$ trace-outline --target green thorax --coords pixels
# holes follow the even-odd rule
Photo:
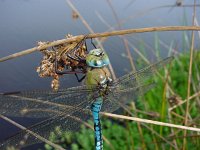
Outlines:
[[[100,49],[94,49],[90,51],[86,58],[86,62],[88,66],[86,77],[86,78],[85,82],[87,86],[100,86],[104,87],[108,82],[112,81],[110,73],[107,67],[107,66],[110,62],[107,54]]]

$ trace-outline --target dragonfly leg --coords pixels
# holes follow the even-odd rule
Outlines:
[[[91,42],[94,48],[97,49],[96,45],[93,43],[93,38],[91,38]]]
[[[101,125],[99,116],[99,112],[100,112],[103,101],[103,100],[100,96],[99,98],[95,98],[97,99],[92,103],[91,109],[93,116],[94,123],[95,139],[95,149],[98,150],[103,150],[103,146],[102,133]]]
[[[55,54],[55,63],[54,61],[55,73],[61,75],[62,75],[62,72],[58,70],[58,66],[57,57],[56,49],[55,51],[54,47],[51,48],[54,50]]]
[[[77,50],[83,45],[84,42],[86,46],[86,52],[87,50],[87,46],[85,41],[88,35],[86,35],[71,51],[67,53],[67,57],[72,58],[70,59],[80,62],[84,62],[85,64],[85,59],[81,57],[76,54]],[[82,73],[84,72],[69,71],[59,71],[58,68],[58,63],[56,49],[55,51],[54,47],[51,48],[54,50],[55,54],[55,66],[54,64],[55,68],[55,73],[60,75],[67,74],[74,74],[74,72],[77,73]],[[73,57],[71,54],[72,51],[76,57]],[[81,79],[80,83],[82,81]]]
[[[60,71],[58,70],[58,66],[57,57],[55,53],[55,73],[59,75],[68,74],[72,74],[81,73],[85,73],[81,71]]]
[[[72,54],[68,53],[67,56],[73,60],[80,62],[80,59],[78,59],[70,55]]]
[[[82,82],[83,78],[84,80],[86,76],[85,74],[80,80],[79,78],[76,72],[75,75],[77,79],[78,82]]]
[[[77,54],[78,47],[79,49],[84,43],[86,50],[87,53],[89,51],[87,49],[86,38],[89,36],[87,35],[86,34],[79,44],[79,46],[74,50],[74,54],[79,60],[80,61],[85,62],[85,58],[83,58],[78,55]]]
[[[77,50],[85,43],[87,43],[85,41],[88,36],[89,35],[85,35],[83,39],[78,43],[77,44],[71,51],[70,49],[70,51],[67,55],[68,57],[79,62],[81,62],[85,61],[85,58],[83,58],[78,55],[77,54]],[[71,55],[72,52],[74,55],[74,56],[78,57],[76,58],[72,56]]]

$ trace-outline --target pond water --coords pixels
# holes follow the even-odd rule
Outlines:
[[[0,58],[16,52],[30,48],[35,47],[38,41],[51,41],[61,39],[63,39],[65,35],[69,33],[73,35],[86,34],[90,32],[88,30],[83,24],[80,19],[76,20],[72,19],[72,11],[71,9],[65,0],[61,0],[57,1],[53,0],[0,0]],[[192,24],[192,17],[193,9],[190,7],[163,7],[163,6],[175,4],[175,0],[167,0],[163,1],[159,0],[129,0],[125,1],[117,0],[115,1],[111,1],[114,9],[115,9],[119,19],[122,23],[122,29],[135,28],[139,28],[155,26],[190,25]],[[36,69],[42,57],[40,53],[36,52],[28,55],[4,62],[0,64],[0,92],[21,90],[34,89],[48,89],[50,86],[50,79],[44,79],[37,76]],[[189,47],[187,39],[190,40],[191,32],[185,32],[187,36],[184,36],[184,32],[163,32],[158,33],[152,32],[153,33],[132,34],[125,37],[137,48],[146,52],[147,58],[153,63],[156,59],[156,49],[160,49],[160,57],[163,58],[169,55],[169,48],[171,44],[179,52],[183,52],[187,51]],[[117,24],[107,0],[101,1],[84,0],[84,1],[73,0],[73,3],[94,31],[95,32],[104,32],[109,30],[109,25],[116,29],[118,28]],[[124,45],[122,41],[119,37],[109,37],[103,44],[109,56],[115,72],[118,77],[131,70],[130,64],[128,60],[124,55],[126,53]],[[69,87],[78,85],[75,76],[68,75],[61,79],[62,87]],[[135,63],[138,57],[138,56],[134,51],[134,49],[130,47]],[[6,136],[6,132],[0,135],[1,140]],[[183,4],[191,4],[189,0],[185,0]],[[200,9],[198,8],[196,13],[200,15]],[[2,129],[5,124],[0,124],[0,129]],[[196,33],[196,40],[200,39]],[[199,47],[196,41],[195,47]],[[199,15],[196,20],[200,21]],[[14,130],[9,128],[10,131]]]

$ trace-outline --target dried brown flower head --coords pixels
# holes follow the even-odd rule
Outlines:
[[[62,74],[63,71],[74,72],[79,71],[86,72],[86,64],[84,61],[80,61],[79,62],[80,58],[84,60],[86,58],[87,52],[85,45],[83,44],[77,49],[76,50],[77,42],[74,42],[66,44],[61,44],[48,49],[44,49],[40,51],[44,55],[40,63],[40,66],[36,68],[36,70],[38,73],[40,77],[51,77],[53,78],[51,86],[54,90],[58,90],[59,86],[59,78]],[[38,42],[38,47],[42,47],[46,42],[40,42],[42,41]],[[69,34],[65,36],[67,37],[66,38],[72,37],[73,36]],[[60,72],[62,73],[57,73]]]
[[[170,105],[170,107],[172,107],[179,104],[182,100],[180,96],[176,95],[174,95],[170,97],[169,96],[168,101]]]

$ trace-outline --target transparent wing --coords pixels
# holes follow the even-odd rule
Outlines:
[[[119,105],[124,105],[132,101],[137,99],[137,97],[142,95],[149,91],[149,90],[155,86],[154,82],[150,81],[149,79],[153,78],[157,70],[163,68],[166,64],[170,63],[173,59],[173,57],[169,57],[156,63],[148,66],[136,72],[132,72],[117,79],[111,86],[111,91],[105,99],[104,102],[105,103],[102,108],[103,111],[106,111],[111,112],[116,110],[120,107],[122,107]]]
[[[90,93],[95,92],[95,89],[91,91],[91,88],[87,88],[86,86],[78,86],[80,87],[75,87],[66,89],[62,89],[56,92],[50,91],[51,90],[41,91],[32,91],[16,92],[0,94],[0,114],[8,116],[21,117],[32,117],[36,118],[47,117],[54,115],[53,111],[62,111],[69,108],[77,105],[82,101],[85,96],[85,95],[89,95]],[[41,110],[48,110],[46,109],[50,110],[48,112],[44,112]]]
[[[73,104],[73,106],[67,107],[61,107],[55,106],[59,109],[49,109],[49,107],[41,109],[42,108],[37,107],[38,110],[40,114],[45,113],[51,113],[51,117],[44,120],[28,128],[28,130],[29,130],[36,134],[34,136],[25,130],[22,131],[10,138],[6,140],[1,143],[0,148],[4,149],[8,146],[12,146],[20,148],[32,144],[40,142],[42,142],[40,138],[41,137],[48,139],[50,135],[51,132],[55,130],[55,127],[59,126],[60,127],[62,131],[68,131],[69,133],[78,129],[80,125],[90,117],[90,109],[89,111],[90,106],[93,101],[92,97],[94,96],[90,92],[90,96],[86,91],[86,93],[82,93],[81,95],[75,97],[67,97],[67,101],[75,101],[76,105]]]
[[[171,62],[174,58],[173,56],[162,60],[154,64],[152,64],[136,72],[130,72],[130,73],[123,76],[117,79],[113,84],[114,86],[118,86],[118,88],[123,89],[131,88],[135,87],[139,87],[140,85],[144,85],[147,80],[153,77],[157,70],[161,69],[162,68],[167,64]]]
[[[145,85],[141,85],[137,87],[130,88],[125,90],[115,88],[111,93],[110,92],[106,98],[105,96],[104,102],[102,107],[102,111],[109,112],[113,112],[121,107],[126,107],[125,105],[130,102],[133,101],[135,101],[138,97],[143,95],[147,92],[154,87],[155,87],[155,83],[150,83]]]

